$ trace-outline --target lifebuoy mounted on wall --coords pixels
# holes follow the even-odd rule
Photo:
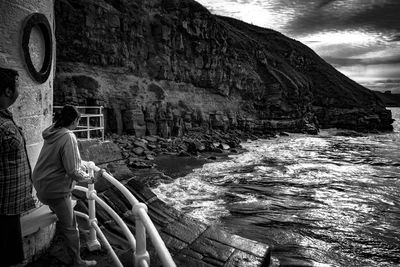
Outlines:
[[[50,74],[52,67],[53,43],[53,37],[51,27],[47,18],[44,14],[38,13],[33,13],[26,18],[23,24],[22,47],[23,54],[25,62],[27,68],[29,73],[34,80],[40,83],[44,83],[48,78]],[[40,70],[36,69],[33,63],[30,49],[29,44],[33,28],[39,29],[43,37],[44,45],[44,58]]]

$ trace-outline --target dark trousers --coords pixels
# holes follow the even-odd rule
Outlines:
[[[21,233],[20,215],[0,215],[0,266],[7,266],[14,265],[20,263],[24,260],[23,243]]]

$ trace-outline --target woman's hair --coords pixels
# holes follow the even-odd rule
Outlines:
[[[71,105],[65,105],[62,109],[61,111],[55,113],[54,117],[55,123],[54,127],[56,128],[67,127],[71,125],[75,120],[81,116],[77,108]]]

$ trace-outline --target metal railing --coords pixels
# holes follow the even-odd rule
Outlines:
[[[76,107],[81,113],[81,119],[77,128],[77,129],[73,130],[73,132],[86,132],[86,139],[91,139],[91,135],[90,132],[93,131],[100,131],[101,133],[101,138],[103,142],[104,140],[104,123],[103,106],[76,106]],[[95,124],[97,125],[90,125],[91,119],[92,118],[98,120]],[[54,106],[53,109],[62,109],[62,106]],[[95,113],[87,113],[87,110],[96,110]]]
[[[112,258],[117,266],[123,266],[99,227],[96,218],[95,203],[98,203],[118,223],[127,239],[134,253],[133,257],[134,261],[134,266],[139,267],[146,267],[150,266],[150,258],[146,248],[146,229],[159,257],[163,265],[167,267],[177,267],[153,223],[147,213],[148,210],[146,205],[138,201],[127,188],[111,175],[103,171],[102,176],[120,190],[132,206],[132,211],[135,217],[136,240],[124,222],[120,217],[110,206],[97,196],[94,186],[94,184],[88,184],[88,188],[80,186],[75,186],[75,189],[85,192],[88,200],[89,211],[89,215],[79,212],[74,212],[79,216],[84,218],[89,221],[90,229],[88,248],[91,251],[97,250],[101,248],[100,242],[97,239],[96,232],[104,244],[106,249],[110,252]],[[95,171],[100,171],[100,168],[96,166],[93,162],[88,162],[87,166],[89,175],[93,177]]]

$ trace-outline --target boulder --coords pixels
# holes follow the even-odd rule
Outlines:
[[[132,149],[132,152],[139,156],[143,155],[145,150],[143,149],[145,148],[140,147],[136,147]]]

